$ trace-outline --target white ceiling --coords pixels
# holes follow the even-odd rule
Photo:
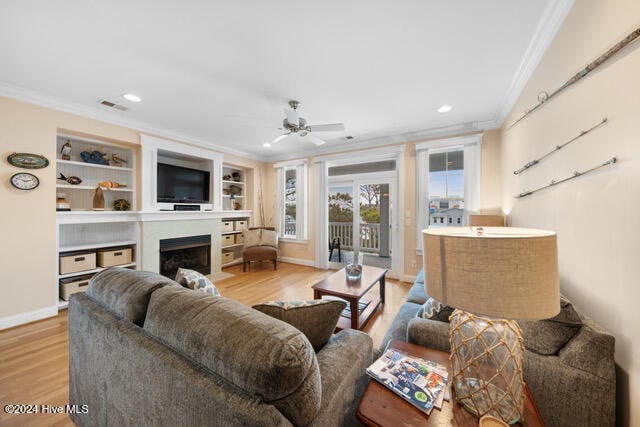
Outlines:
[[[277,159],[344,148],[345,144],[364,146],[392,140],[409,140],[426,135],[499,126],[574,1],[570,0],[344,1],[249,0],[245,1],[157,1],[24,0],[0,2],[0,93],[157,133],[263,159]],[[317,151],[311,143],[289,140],[268,149],[261,145],[279,136],[287,100],[301,100],[300,114],[311,124],[344,122],[346,131],[315,134],[328,142]],[[100,98],[130,107],[125,113],[96,104]],[[132,104],[120,96],[130,91],[144,98],[141,104]],[[453,111],[443,115],[435,110],[444,103],[453,106]],[[347,134],[355,138],[347,143]]]

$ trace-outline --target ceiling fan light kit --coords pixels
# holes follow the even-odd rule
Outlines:
[[[297,110],[300,105],[300,102],[295,100],[290,100],[288,104],[290,108],[284,110],[286,116],[283,120],[283,130],[286,132],[272,141],[269,146],[276,143],[280,142],[289,136],[295,134],[306,139],[307,140],[318,146],[323,145],[325,141],[310,133],[314,132],[335,131],[344,131],[346,126],[342,123],[315,125],[308,125],[306,119],[297,115]]]

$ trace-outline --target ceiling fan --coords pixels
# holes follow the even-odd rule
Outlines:
[[[274,139],[270,144],[274,144],[280,142],[290,136],[295,134],[319,146],[325,143],[325,141],[312,134],[312,132],[335,131],[342,131],[346,128],[343,123],[315,125],[309,125],[303,117],[298,116],[297,110],[301,102],[294,100],[290,100],[288,104],[291,107],[288,109],[284,109],[286,116],[283,121],[283,126],[284,134]]]

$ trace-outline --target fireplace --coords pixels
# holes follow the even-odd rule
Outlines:
[[[177,272],[178,268],[185,268],[197,271],[206,275],[211,273],[211,235],[203,235],[166,239],[160,240],[160,274],[169,278],[174,279]]]

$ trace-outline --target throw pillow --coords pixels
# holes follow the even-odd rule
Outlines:
[[[261,233],[261,229],[251,230],[246,229],[242,231],[244,248],[254,247],[260,245]]]
[[[453,312],[454,308],[447,306],[443,304],[439,301],[431,297],[429,297],[425,303],[421,307],[418,312],[417,316],[422,318],[427,319],[445,322],[449,322],[449,318]]]
[[[275,231],[271,230],[267,230],[263,229],[261,235],[260,242],[260,246],[270,246],[278,248],[277,247],[277,235]]]
[[[205,276],[196,271],[187,269],[179,268],[175,280],[177,282],[183,286],[209,295],[220,296],[220,293],[213,283]]]
[[[293,326],[302,332],[307,338],[317,353],[320,350],[332,335],[342,312],[346,307],[345,301],[331,300],[308,300],[306,301],[272,301],[253,306],[253,308],[272,317],[283,321]]]
[[[560,297],[560,313],[553,318],[542,320],[517,320],[521,329],[525,347],[535,353],[543,355],[552,355],[557,353],[581,328],[582,322],[578,314],[570,301],[563,296]]]

